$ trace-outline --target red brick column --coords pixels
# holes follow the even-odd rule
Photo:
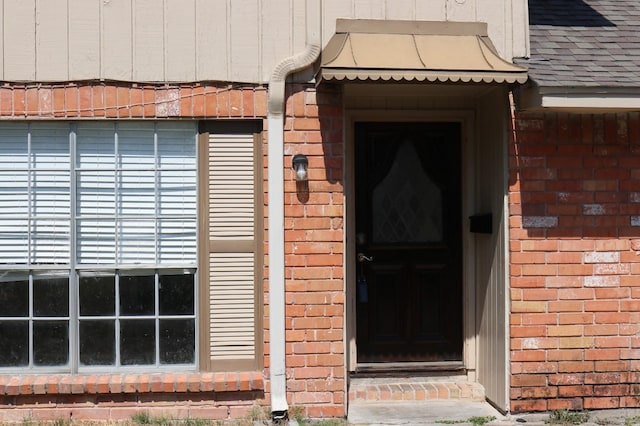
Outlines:
[[[640,115],[636,113],[603,114],[521,113],[514,118],[514,138],[510,146],[510,186],[509,190],[511,275],[511,407],[514,412],[563,409],[596,409],[640,406],[640,264]]]
[[[285,219],[286,305],[286,343],[289,402],[291,406],[304,406],[309,417],[333,417],[345,415],[344,305],[344,272],[343,261],[344,245],[343,222],[343,126],[341,96],[340,92],[325,88],[315,89],[311,86],[294,85],[289,87],[287,93],[285,132]],[[305,154],[309,161],[309,184],[297,184],[291,166],[291,157],[296,154]]]

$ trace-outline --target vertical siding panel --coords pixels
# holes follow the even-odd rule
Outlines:
[[[133,79],[137,81],[163,81],[165,78],[164,66],[165,62],[165,51],[164,44],[165,24],[164,1],[152,0],[133,0],[134,4],[133,13],[134,18],[133,53],[133,68],[134,74]]]
[[[230,58],[230,80],[244,82],[261,80],[261,66],[260,62],[261,58],[260,49],[261,42],[260,35],[261,28],[259,15],[260,4],[258,0],[234,0],[229,2],[230,12],[231,47]]]
[[[437,21],[446,19],[446,0],[440,0],[435,2],[427,1],[416,1],[416,20],[426,20]]]
[[[527,3],[526,0],[515,0],[511,2],[512,8],[511,14],[512,38],[512,52],[510,57],[525,57],[529,56],[529,48],[528,44],[529,36],[529,27]]]
[[[385,0],[354,0],[354,16],[358,18],[369,19],[383,19],[385,15]]]
[[[335,32],[337,18],[353,18],[353,0],[324,0],[322,13],[323,17],[322,27],[323,35],[323,43],[326,44]]]
[[[301,2],[294,0],[290,0],[292,11],[291,17],[292,21],[291,25],[292,29],[292,53],[298,52],[304,49],[306,42],[306,2]],[[314,24],[318,25],[320,24],[316,23]]]
[[[133,76],[132,73],[132,29],[131,0],[111,0],[106,2],[100,0],[102,21],[102,39],[101,54],[102,78],[117,80],[131,80]]]
[[[386,19],[394,20],[415,20],[415,0],[386,0]]]
[[[100,76],[100,11],[99,2],[94,2],[83,0],[68,0],[69,24],[69,79],[73,80],[94,79]]]
[[[509,60],[512,58],[507,56],[506,41],[506,20],[511,18],[506,16],[505,15],[505,2],[502,0],[476,0],[477,4],[476,19],[481,22],[488,22],[488,33],[490,38],[501,56]]]
[[[268,81],[270,72],[273,68],[280,60],[289,56],[292,54],[292,39],[293,35],[292,30],[292,12],[289,0],[268,0],[268,5],[263,6],[262,21],[262,26],[264,33],[262,40],[262,66],[265,74],[262,77],[264,81]]]
[[[37,0],[36,6],[36,79],[41,80],[57,80],[59,81],[68,80],[68,19],[67,0]]]
[[[33,80],[35,76],[36,63],[35,50],[35,0],[5,0],[4,5],[3,23],[4,31],[4,38],[11,41],[4,45],[4,63],[5,67],[4,78],[7,80]]]
[[[462,21],[467,22],[476,20],[476,0],[467,0],[461,3],[456,0],[446,0],[446,21]]]
[[[167,22],[167,29],[166,66],[167,74],[166,79],[170,81],[194,81],[195,79],[195,8],[195,0],[167,0],[167,14],[166,18]]]
[[[196,56],[197,80],[229,80],[227,71],[228,69],[229,53],[227,47],[228,43],[227,24],[227,5],[225,1],[196,0]]]
[[[506,132],[505,125],[502,121],[506,114],[506,93],[501,88],[482,98],[477,107],[479,128],[476,153],[477,157],[477,198],[476,207],[478,212],[491,212],[493,216],[493,233],[489,235],[476,235],[476,278],[477,282],[478,372],[478,380],[485,388],[486,397],[501,409],[507,408],[508,401],[507,388],[508,313],[506,308],[507,280],[507,269],[505,205],[506,181],[505,172],[506,164]]]

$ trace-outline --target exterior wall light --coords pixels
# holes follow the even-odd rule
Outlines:
[[[296,181],[303,182],[308,181],[308,161],[307,157],[303,154],[296,154],[292,160],[292,167],[296,174]]]

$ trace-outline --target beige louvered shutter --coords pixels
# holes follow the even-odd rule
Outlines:
[[[201,127],[200,157],[201,173],[201,264],[200,273],[203,284],[201,302],[201,328],[203,337],[201,355],[203,369],[218,371],[257,368],[261,362],[261,311],[260,307],[262,262],[260,238],[262,234],[261,203],[260,128],[256,122],[209,122]]]

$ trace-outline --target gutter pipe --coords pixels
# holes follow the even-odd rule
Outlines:
[[[268,134],[268,191],[269,287],[269,306],[270,388],[272,419],[276,421],[288,418],[288,407],[286,395],[285,309],[285,267],[284,242],[284,126],[285,82],[288,75],[312,65],[318,57],[321,50],[321,0],[306,0],[306,45],[304,50],[279,62],[273,70],[268,86],[268,112],[267,116]]]

